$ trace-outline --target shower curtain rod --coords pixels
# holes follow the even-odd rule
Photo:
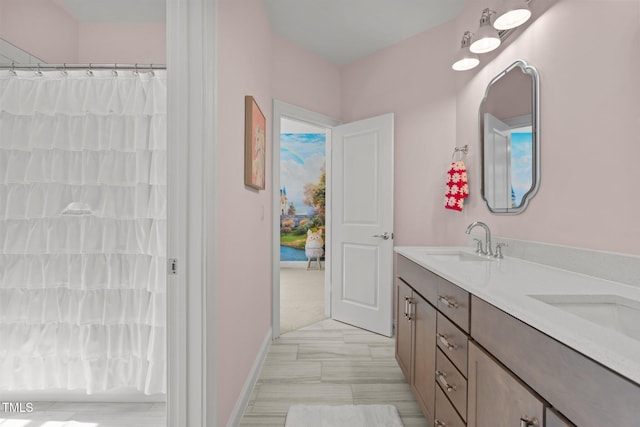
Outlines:
[[[19,69],[36,70],[47,70],[54,69],[61,70],[79,69],[96,70],[100,69],[135,70],[162,70],[166,69],[166,64],[95,64],[91,63],[79,64],[70,64],[66,63],[58,64],[41,63],[31,64],[19,64],[13,63],[11,64],[4,64],[0,65],[0,69],[4,69],[15,70]]]

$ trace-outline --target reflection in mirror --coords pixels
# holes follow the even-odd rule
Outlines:
[[[538,74],[535,68],[528,65],[525,61],[519,60],[500,73],[489,83],[480,107],[479,122],[483,161],[483,177],[482,194],[490,211],[496,213],[514,214],[521,213],[535,194],[538,188],[540,178],[539,159],[539,101]]]

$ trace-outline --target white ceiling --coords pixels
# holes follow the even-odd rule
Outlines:
[[[330,62],[341,66],[410,37],[454,18],[468,0],[264,0],[273,31],[311,51]]]
[[[347,64],[454,18],[469,0],[263,0],[274,32],[311,51],[330,62],[339,66]],[[166,0],[52,0],[65,7],[79,22],[164,22],[166,17]],[[261,1],[257,0],[233,0],[238,1]]]
[[[165,22],[166,14],[166,0],[54,0],[72,14],[77,21],[84,22]]]

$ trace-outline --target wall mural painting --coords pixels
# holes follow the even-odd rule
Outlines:
[[[326,133],[282,133],[280,143],[281,159],[280,194],[281,198],[280,215],[280,221],[281,261],[308,261],[304,248],[308,231],[316,232],[321,229],[324,236],[325,214],[325,159]]]

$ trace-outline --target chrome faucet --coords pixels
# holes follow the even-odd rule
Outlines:
[[[479,226],[483,228],[485,232],[485,246],[486,250],[481,250],[481,254],[489,256],[493,256],[491,237],[491,232],[488,226],[484,223],[479,221],[475,221],[468,226],[465,233],[469,235],[474,227]]]

